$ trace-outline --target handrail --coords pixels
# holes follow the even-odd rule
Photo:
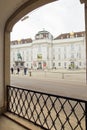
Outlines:
[[[25,89],[23,88],[19,88],[11,86],[7,86],[8,104],[8,111],[18,115],[19,116],[28,120],[36,125],[38,125],[43,128],[47,130],[87,130],[87,101],[79,99],[67,97],[41,92],[30,90]]]

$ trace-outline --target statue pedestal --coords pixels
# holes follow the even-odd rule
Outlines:
[[[23,69],[24,67],[24,63],[26,62],[22,61],[15,61],[15,63],[14,68],[17,69],[18,68]]]

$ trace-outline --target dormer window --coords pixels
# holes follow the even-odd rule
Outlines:
[[[75,36],[76,37],[78,37],[77,33]]]
[[[83,32],[82,34],[82,38],[84,36]]]
[[[67,38],[69,38],[69,35],[67,35]]]

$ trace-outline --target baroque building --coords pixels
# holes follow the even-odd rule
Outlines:
[[[10,54],[11,59],[10,66],[15,68],[16,69],[18,67],[22,68],[26,67],[30,69],[54,69],[52,68],[59,69],[75,69],[77,68],[84,69],[86,65],[85,46],[85,33],[84,31],[80,32],[73,32],[69,33],[61,34],[55,38],[53,38],[52,34],[49,32],[45,30],[41,31],[39,31],[35,36],[35,40],[30,39],[32,38],[27,39],[23,39],[19,41],[11,41],[11,56]]]

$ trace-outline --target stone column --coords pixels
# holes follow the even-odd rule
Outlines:
[[[3,27],[1,23],[0,24],[0,115],[4,110],[4,40]]]
[[[86,84],[87,82],[87,4],[85,4],[85,36],[86,40],[85,38],[86,44],[86,46],[85,44],[86,48]]]
[[[5,111],[7,108],[7,85],[10,85],[10,31],[7,31],[6,29],[5,34],[4,41],[5,39],[4,46],[4,88],[5,86],[4,90],[4,94],[5,94],[4,96],[5,100],[4,98],[5,103],[4,101]]]
[[[87,0],[80,0],[80,2],[85,4],[85,38],[86,46],[85,44],[86,50],[86,84],[87,82]]]

